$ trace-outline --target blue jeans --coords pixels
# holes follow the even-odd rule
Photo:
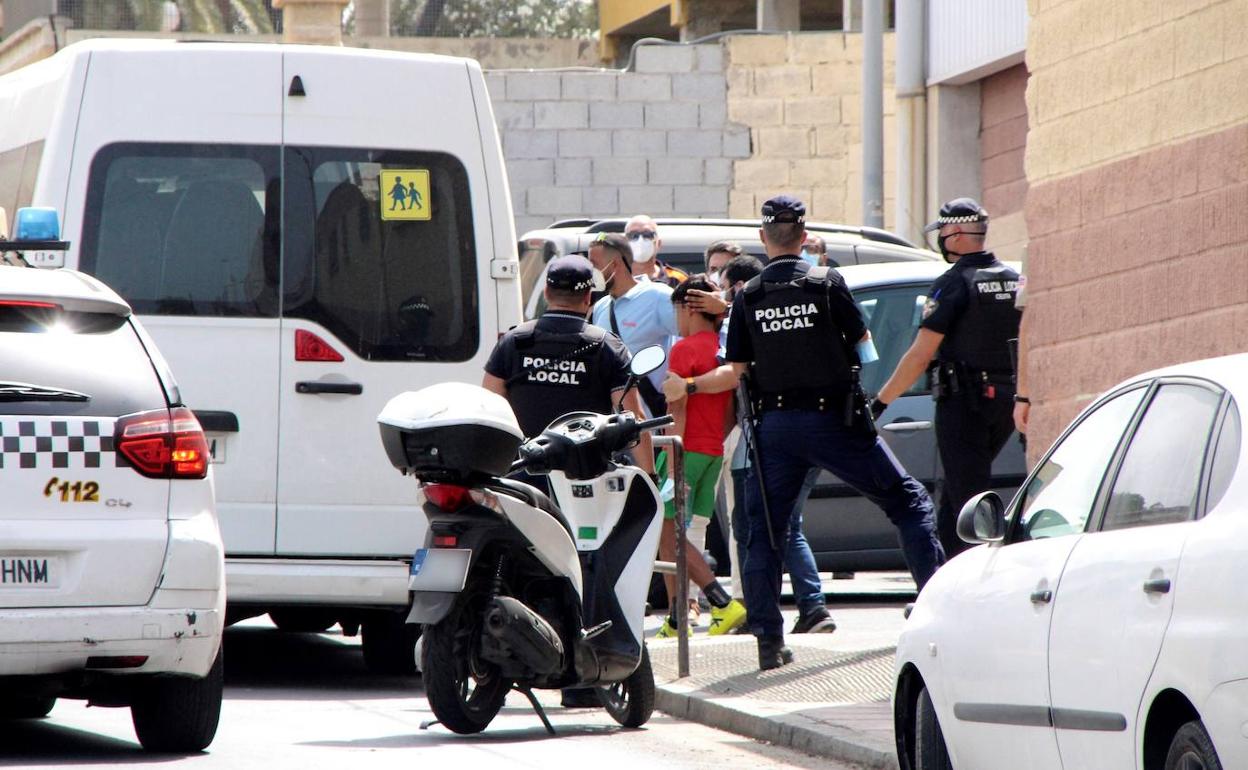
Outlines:
[[[814,557],[803,531],[802,511],[817,480],[819,469],[812,467],[805,480],[789,521],[789,531],[784,558],[784,565],[790,575],[792,587],[800,614],[806,615],[826,607],[822,585]],[[746,561],[749,530],[748,519],[745,512],[746,478],[753,475],[749,468],[732,470],[734,503],[732,521],[733,535],[736,542],[738,563],[744,565]]]
[[[911,573],[920,589],[944,561],[944,552],[936,535],[932,500],[920,482],[910,477],[879,438],[845,427],[842,416],[834,412],[790,411],[765,411],[757,432],[761,461],[761,476],[765,479],[773,530],[778,538],[784,536],[807,475],[812,467],[827,469],[881,508],[898,530],[903,552]],[[770,544],[758,473],[747,478],[745,511],[749,523],[746,559],[742,575],[750,629],[756,636],[783,637],[783,621],[779,606],[782,563]]]

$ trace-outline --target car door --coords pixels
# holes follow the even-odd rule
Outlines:
[[[879,508],[826,470],[821,476],[803,517],[806,534],[816,555],[834,550],[839,553],[838,559],[851,558],[863,567],[895,565],[879,562],[898,552],[896,530]],[[926,300],[927,284],[906,284],[863,288],[855,292],[855,298],[875,344],[879,359],[863,365],[862,384],[867,393],[877,393],[917,334],[923,305]],[[930,488],[935,483],[936,459],[932,400],[923,377],[892,404],[879,423],[881,437],[909,473]]]
[[[1135,388],[1112,397],[1089,412],[1063,436],[1034,472],[1013,505],[1006,545],[974,548],[961,556],[955,564],[961,579],[942,609],[950,624],[938,644],[942,673],[938,695],[954,717],[941,722],[956,767],[977,768],[1001,767],[1002,757],[1009,757],[1011,770],[1060,768],[1058,746],[1050,717],[1048,646],[1053,597],[1060,591],[1063,567],[1083,537],[1106,472],[1147,389]]]
[[[1162,381],[1155,389],[1101,498],[1098,530],[1083,537],[1071,553],[1054,601],[1049,647],[1049,674],[1054,724],[1065,770],[1080,768],[1136,767],[1136,748],[1142,736],[1137,717],[1143,692],[1153,670],[1173,608],[1173,594],[1181,552],[1197,510],[1198,495],[1212,430],[1224,396],[1220,389],[1206,382]]]
[[[445,380],[478,384],[497,329],[498,308],[490,264],[494,254],[490,200],[468,69],[462,62],[371,57],[341,57],[293,49],[283,54],[284,82],[299,78],[306,95],[286,97],[283,115],[284,239],[276,552],[284,556],[400,557],[414,552],[423,537],[424,521],[415,507],[416,487],[392,468],[378,438],[376,417],[390,397]]]

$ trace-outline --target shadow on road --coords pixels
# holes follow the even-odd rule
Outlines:
[[[359,646],[332,634],[290,633],[267,627],[235,626],[225,632],[225,678],[227,699],[258,700],[295,697],[308,700],[338,700],[348,691],[352,699],[391,698],[398,696],[423,696],[420,676],[381,675],[370,672],[365,666]]]
[[[128,763],[160,763],[173,761],[179,758],[145,753],[136,741],[128,741],[67,727],[51,720],[0,721],[0,765],[20,766],[107,764],[114,764],[120,761]]]

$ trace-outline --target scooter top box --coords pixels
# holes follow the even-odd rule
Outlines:
[[[504,398],[479,386],[463,383],[441,383],[420,390],[402,393],[389,401],[378,417],[382,443],[390,461],[399,470],[427,480],[452,481],[481,475],[500,476],[508,471],[524,438],[509,404]]]

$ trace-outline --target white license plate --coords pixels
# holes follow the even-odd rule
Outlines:
[[[32,555],[30,556],[0,556],[0,588],[59,588],[63,569],[61,557]]]
[[[209,450],[210,463],[224,463],[226,460],[226,435],[217,433],[205,433],[205,438],[208,444]]]
[[[472,550],[466,549],[433,548],[435,549],[419,549],[414,555],[410,570],[409,589],[416,591],[454,592],[462,591],[470,565]]]

